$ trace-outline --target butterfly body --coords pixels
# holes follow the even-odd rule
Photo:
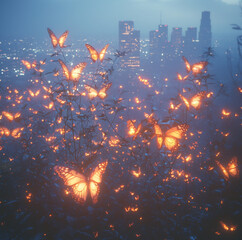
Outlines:
[[[51,41],[54,49],[55,48],[59,45],[61,49],[62,48],[67,47],[64,44],[68,35],[68,33],[70,32],[66,31],[61,35],[59,39],[56,36],[51,29],[47,28],[48,33],[51,39]]]
[[[97,62],[95,61],[100,60],[101,63],[104,59],[107,49],[109,46],[109,44],[106,45],[100,52],[99,54],[96,49],[90,45],[89,44],[85,44],[85,45],[87,48],[90,54],[90,56],[93,62]]]
[[[64,184],[70,189],[72,196],[74,200],[82,204],[86,202],[88,196],[90,196],[92,200],[93,204],[95,204],[98,202],[98,198],[100,191],[100,185],[102,181],[102,176],[105,172],[108,163],[107,162],[103,162],[98,165],[91,174],[90,177],[87,177],[82,174],[81,174],[74,170],[72,170],[66,167],[60,166],[55,166],[54,169],[60,177],[64,180]]]
[[[204,68],[208,65],[208,62],[204,61],[199,62],[192,65],[191,66],[187,59],[184,56],[182,57],[184,62],[185,62],[186,69],[188,73],[192,72],[195,75],[200,74]]]
[[[73,81],[78,81],[80,78],[82,72],[85,67],[86,67],[87,63],[84,62],[80,63],[77,65],[70,71],[69,70],[65,64],[60,58],[58,61],[60,64],[62,68],[64,77],[68,80]]]
[[[186,106],[188,110],[191,106],[197,110],[199,109],[202,103],[202,99],[203,99],[206,93],[207,92],[203,91],[201,92],[200,92],[195,95],[190,99],[185,98],[183,95],[179,94],[179,95],[181,99],[184,103]]]
[[[101,99],[105,99],[107,97],[107,93],[106,92],[112,85],[112,83],[108,83],[108,84],[104,86],[104,87],[99,90],[99,91],[92,87],[86,84],[85,86],[84,84],[84,86],[88,93],[88,97],[92,100],[97,97],[99,97]]]
[[[225,179],[228,181],[231,175],[231,177],[238,177],[239,175],[239,170],[238,161],[237,157],[233,157],[229,163],[228,163],[227,167],[223,166],[219,161],[216,161],[217,164],[222,171],[223,174]]]
[[[10,130],[10,129],[4,127],[0,127],[0,137],[4,135],[7,137],[11,136],[12,137],[16,139],[20,137],[21,137],[22,131],[25,129],[23,128],[18,128]]]
[[[128,131],[128,135],[133,136],[133,140],[135,140],[139,134],[141,130],[142,126],[141,122],[136,129],[136,127],[135,127],[134,123],[130,120],[128,120],[127,123]]]
[[[21,114],[22,113],[18,112],[14,114],[9,113],[9,112],[4,111],[3,110],[2,115],[7,118],[10,122],[13,121],[19,121],[21,116]]]
[[[163,146],[163,144],[165,145],[167,149],[171,151],[172,150],[176,149],[178,147],[179,141],[187,130],[188,129],[188,125],[185,124],[176,126],[169,129],[165,132],[163,133],[160,127],[156,122],[154,125],[155,136],[156,134],[157,140],[157,145],[159,149]]]

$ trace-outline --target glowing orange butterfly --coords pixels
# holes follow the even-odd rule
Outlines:
[[[235,226],[230,226],[230,227],[222,221],[220,221],[220,223],[224,230],[229,231],[235,231],[237,227]]]
[[[164,144],[168,150],[172,150],[178,147],[178,140],[180,140],[185,132],[187,131],[188,127],[188,125],[184,124],[183,125],[179,125],[168,130],[163,134],[161,129],[159,125],[158,124],[154,124],[155,136],[156,134],[157,140],[157,145],[160,150],[161,146],[162,148],[163,142]]]
[[[128,135],[133,136],[133,140],[135,140],[140,132],[141,128],[142,128],[142,124],[140,123],[137,128],[135,127],[134,123],[130,120],[128,120],[127,123],[128,131]]]
[[[224,178],[228,181],[231,175],[233,177],[237,177],[239,176],[239,172],[238,161],[237,157],[233,157],[230,162],[229,162],[227,167],[224,167],[220,162],[216,161],[217,164],[222,171],[223,175],[224,173]]]
[[[66,167],[60,166],[55,166],[54,169],[60,177],[64,180],[64,184],[69,188],[72,195],[74,199],[82,204],[84,204],[85,203],[89,192],[91,198],[94,204],[98,203],[98,198],[100,191],[100,185],[102,181],[102,176],[105,172],[108,163],[107,161],[105,162],[99,163],[98,165],[91,174],[89,178],[86,178],[84,175],[77,172]]]
[[[51,29],[47,28],[49,36],[50,36],[53,47],[56,48],[59,43],[60,48],[67,47],[65,46],[64,45],[64,44],[68,35],[68,33],[70,32],[66,31],[61,35],[59,39],[56,36]]]
[[[102,90],[98,91],[94,88],[88,85],[84,85],[84,86],[88,93],[88,96],[91,100],[95,98],[96,97],[100,97],[98,98],[105,99],[107,97],[107,93],[106,92],[112,85],[112,83],[109,83],[102,88],[100,89]]]
[[[183,77],[182,76],[181,74],[177,73],[177,76],[178,80],[182,81],[187,79],[189,76],[190,75],[187,75]]]
[[[202,103],[202,99],[203,99],[206,93],[207,92],[204,91],[200,92],[194,96],[189,100],[180,94],[179,95],[182,100],[188,109],[190,108],[190,106],[194,107],[195,109],[199,109]]]
[[[192,71],[193,74],[196,75],[201,73],[201,72],[204,68],[205,67],[207,66],[208,62],[204,61],[199,62],[192,65],[191,66],[187,59],[184,56],[182,57],[184,62],[185,62],[186,68],[188,73]]]
[[[107,49],[109,46],[109,44],[106,45],[100,52],[99,54],[95,49],[95,48],[88,44],[85,44],[85,45],[89,51],[89,52],[91,56],[92,61],[95,62],[99,59],[102,62],[104,59]]]
[[[30,90],[28,90],[29,94],[33,97],[37,97],[39,95],[40,91],[41,90],[37,90],[34,94],[34,92]]]
[[[23,128],[18,128],[11,130],[4,127],[0,127],[0,134],[3,135],[8,136],[6,137],[11,136],[16,139],[17,138],[21,137],[22,131],[25,129]]]
[[[77,65],[70,71],[69,70],[63,61],[59,59],[60,60],[58,60],[62,68],[64,77],[66,77],[67,80],[76,81],[78,81],[80,78],[82,72],[85,67],[86,67],[87,63],[83,62]]]
[[[22,113],[17,112],[19,113],[14,114],[8,113],[10,112],[3,111],[2,114],[4,116],[10,121],[17,120],[20,118],[21,114]]]
[[[31,63],[25,60],[21,60],[21,61],[29,71],[31,68],[36,68],[37,64],[37,63],[36,59],[33,63]]]

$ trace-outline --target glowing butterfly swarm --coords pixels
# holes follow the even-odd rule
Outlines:
[[[182,100],[188,109],[190,108],[190,106],[194,107],[195,109],[199,109],[202,103],[202,100],[205,96],[206,92],[204,91],[202,91],[195,95],[189,100],[180,94],[179,95]]]
[[[109,46],[109,44],[106,45],[100,52],[100,53],[97,52],[95,48],[88,44],[85,44],[85,45],[89,51],[89,52],[91,56],[92,61],[95,62],[99,59],[102,62],[104,59],[107,49]]]
[[[230,176],[234,177],[238,177],[239,176],[239,172],[238,161],[237,157],[233,157],[230,162],[229,162],[227,167],[224,167],[220,162],[216,161],[217,164],[222,171],[224,175],[224,177],[227,181],[230,177]]]
[[[182,57],[184,62],[185,62],[186,68],[188,73],[192,71],[193,74],[196,75],[201,73],[205,66],[206,67],[208,63],[209,62],[204,61],[198,62],[200,63],[196,63],[192,65],[191,66],[187,59],[184,56]]]
[[[76,201],[82,203],[80,204],[84,204],[86,201],[88,193],[89,192],[91,198],[94,204],[98,203],[98,198],[100,191],[100,184],[102,181],[102,176],[105,172],[108,163],[107,161],[99,164],[94,170],[89,178],[86,178],[84,175],[77,172],[66,167],[59,166],[55,166],[54,169],[60,177],[64,180],[64,184],[68,187],[70,188],[72,196]]]
[[[76,81],[78,81],[80,78],[82,72],[85,67],[86,67],[87,63],[83,62],[77,65],[70,71],[69,70],[63,61],[59,59],[58,61],[60,64],[62,68],[64,77],[66,77],[67,80]]]
[[[142,127],[142,124],[140,123],[137,128],[135,127],[134,123],[130,120],[128,120],[127,123],[128,131],[128,135],[133,136],[133,140],[135,140],[138,135],[139,134]]]
[[[165,145],[168,150],[172,150],[178,147],[179,142],[177,141],[180,140],[182,138],[183,134],[187,131],[188,127],[188,125],[184,124],[183,125],[179,125],[168,130],[163,134],[161,129],[159,125],[157,124],[154,125],[155,134],[157,138],[157,145],[159,149],[163,146],[163,144]]]
[[[21,61],[28,70],[30,70],[32,68],[36,68],[37,64],[37,62],[35,61],[32,63],[29,62],[25,60],[21,60]]]
[[[67,47],[65,46],[64,45],[64,44],[68,35],[68,33],[70,32],[66,31],[61,35],[59,39],[56,36],[51,29],[47,28],[48,33],[51,39],[52,44],[55,49],[59,43],[60,48]]]
[[[8,129],[4,127],[0,127],[0,136],[4,135],[8,137],[9,136],[11,136],[16,139],[20,137],[21,137],[22,131],[25,129],[23,128],[18,128],[11,130]]]
[[[88,93],[88,96],[91,100],[97,97],[99,97],[101,99],[105,99],[107,97],[107,93],[106,92],[112,85],[112,83],[109,83],[106,85],[98,91],[94,88],[88,85],[84,85],[84,86]]]
[[[21,117],[21,113],[17,112],[19,113],[14,114],[8,113],[10,112],[3,111],[2,114],[4,116],[10,121],[17,120]]]

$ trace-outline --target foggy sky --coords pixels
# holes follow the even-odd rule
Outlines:
[[[169,35],[173,27],[183,27],[183,35],[187,27],[195,26],[199,28],[202,11],[207,10],[211,11],[212,31],[214,35],[233,35],[235,31],[231,30],[230,23],[237,23],[242,25],[242,19],[241,10],[239,6],[239,1],[235,0],[0,0],[0,24],[1,32],[0,37],[15,37],[22,36],[47,37],[46,27],[50,27],[58,36],[67,29],[71,31],[72,37],[91,36],[106,39],[110,38],[114,40],[118,38],[118,20],[134,20],[136,29],[141,30],[141,37],[147,37],[150,30],[155,30],[160,22],[160,15],[162,15],[162,24],[169,24]]]

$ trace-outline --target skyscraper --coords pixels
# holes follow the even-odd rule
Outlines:
[[[150,30],[149,39],[150,39],[149,44],[150,61],[152,64],[156,62],[157,61],[158,61],[160,49],[160,44],[159,31],[157,30],[152,30],[151,32]]]
[[[182,28],[178,27],[177,28],[173,28],[171,35],[171,45],[175,48],[181,48],[182,44]]]
[[[210,12],[208,11],[203,11],[202,14],[201,22],[200,26],[199,37],[199,42],[201,50],[204,51],[209,47],[211,47],[212,38],[211,27]]]
[[[197,28],[195,27],[191,27],[187,28],[185,35],[185,44],[193,44],[191,43],[197,40]]]
[[[197,33],[197,28],[195,27],[188,27],[186,31],[184,41],[184,53],[188,56],[192,57],[197,54],[196,53],[198,48]]]
[[[157,30],[150,31],[150,43],[149,47],[150,59],[150,63],[158,66],[162,66],[164,62],[166,47],[167,49],[168,39],[168,25],[159,25]]]
[[[121,58],[121,68],[124,68],[132,70],[139,70],[140,66],[140,31],[136,30],[134,30],[134,22],[132,21],[120,21],[119,24],[119,49],[121,52],[125,52],[125,56]]]
[[[159,31],[161,46],[163,46],[167,44],[168,40],[168,25],[159,25]]]

